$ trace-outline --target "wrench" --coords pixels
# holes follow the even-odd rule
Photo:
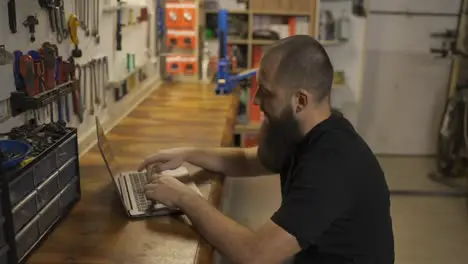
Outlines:
[[[57,3],[59,10],[59,14],[61,25],[62,32],[62,36],[66,39],[68,36],[68,29],[67,20],[65,16],[64,5],[64,4],[63,0],[58,0]]]
[[[94,95],[94,91],[93,93],[94,87],[94,80],[93,67],[94,61],[93,59],[90,63],[89,61],[90,75],[90,106],[89,113],[90,115],[94,115],[94,100],[95,102]]]
[[[84,106],[83,91],[83,86],[82,88],[83,83],[81,77],[82,79],[82,68],[79,64],[75,64],[75,75],[78,89],[80,96],[81,105],[84,110]]]
[[[85,36],[90,36],[90,15],[89,0],[82,0],[84,3],[84,8],[85,26]]]
[[[53,8],[54,17],[55,21],[55,26],[57,34],[57,41],[60,45],[61,44],[64,38],[62,34],[63,34],[63,30],[62,28],[60,15],[60,11],[59,7],[55,5]]]
[[[103,86],[103,107],[105,108],[107,107],[106,96],[107,86],[109,75],[109,71],[108,60],[107,56],[105,56],[102,58],[103,62],[103,66],[104,70],[102,78]]]
[[[99,2],[101,1],[95,0],[93,2],[93,26],[92,35],[95,39],[96,44],[99,44],[100,42],[99,29],[99,21],[100,7]]]
[[[98,85],[99,81],[98,79],[99,75],[100,60],[97,60],[93,59],[92,62],[92,71],[94,86],[94,94],[95,100],[93,101],[97,104],[95,105],[100,105],[101,101],[100,98],[99,89]]]
[[[86,28],[85,18],[84,11],[84,5],[85,1],[83,0],[76,0],[77,2],[77,8],[78,14],[77,14],[80,24],[80,26],[85,32]]]
[[[87,69],[89,68],[88,64],[86,64],[82,66],[82,72],[83,80],[81,84],[82,84],[82,88],[83,88],[82,92],[83,104],[83,109],[86,109],[87,92],[88,82],[88,78]]]

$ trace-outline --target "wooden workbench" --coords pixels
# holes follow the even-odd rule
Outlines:
[[[32,255],[27,263],[32,264],[89,264],[93,263],[108,264],[160,264],[169,263],[174,264],[211,263],[213,250],[181,217],[156,217],[139,220],[129,220],[120,207],[118,197],[111,185],[111,179],[100,156],[98,148],[95,146],[80,159],[82,198],[72,211]],[[215,96],[213,86],[178,84],[162,86],[146,99],[108,134],[114,152],[125,169],[133,170],[148,155],[154,153],[159,149],[190,145],[195,146],[212,146],[227,145],[231,143],[237,105],[237,96]],[[198,175],[205,179],[200,189],[213,205],[218,206],[222,185],[222,176],[202,171]]]

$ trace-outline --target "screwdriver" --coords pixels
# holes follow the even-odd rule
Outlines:
[[[35,83],[35,79],[34,64],[33,58],[29,55],[23,55],[20,59],[20,63],[19,67],[20,69],[20,73],[24,81],[25,87],[26,92],[29,97],[32,97],[38,94],[38,90],[37,83]],[[34,110],[34,116],[37,121],[38,118],[37,113],[35,109]]]
[[[76,15],[75,14],[71,14],[68,21],[69,32],[70,34],[70,38],[75,47],[72,51],[72,56],[76,58],[80,58],[82,56],[82,52],[78,47],[79,42],[78,35],[78,28],[80,25],[80,23]]]

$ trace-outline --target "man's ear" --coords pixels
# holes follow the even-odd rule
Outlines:
[[[294,97],[294,103],[295,109],[293,110],[297,113],[303,111],[310,102],[311,99],[308,93],[302,90],[298,90],[300,91],[297,91]]]

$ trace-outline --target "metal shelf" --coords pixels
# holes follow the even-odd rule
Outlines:
[[[310,12],[306,11],[292,11],[274,10],[252,10],[252,13],[255,15],[268,15],[287,16],[310,16]]]

